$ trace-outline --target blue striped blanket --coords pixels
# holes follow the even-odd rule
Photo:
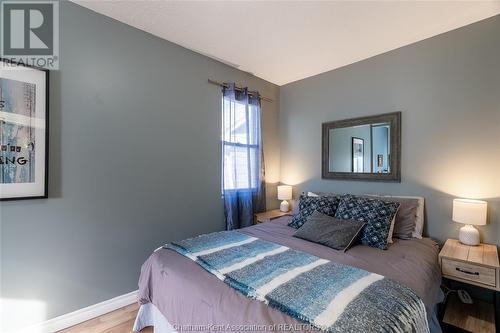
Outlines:
[[[218,278],[247,296],[266,303],[297,319],[329,332],[413,332],[420,333],[429,332],[425,307],[422,301],[411,289],[377,274],[360,269],[322,259],[313,255],[263,240],[235,231],[224,231],[204,235],[169,244],[165,246],[193,260]]]

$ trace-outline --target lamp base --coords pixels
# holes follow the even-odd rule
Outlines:
[[[480,236],[478,231],[474,226],[470,225],[466,225],[461,228],[460,227],[459,236],[459,240],[462,244],[474,246],[479,245],[480,241]]]
[[[288,201],[284,200],[283,200],[280,205],[280,211],[283,212],[288,212],[290,208]]]

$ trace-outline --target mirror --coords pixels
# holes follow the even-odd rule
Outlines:
[[[383,181],[400,181],[400,142],[401,112],[329,122],[323,124],[323,157],[322,174],[323,178],[342,179],[374,180]]]
[[[390,153],[390,123],[381,123],[379,124],[370,124],[340,128],[334,128],[329,130],[329,172],[379,173],[390,173],[389,157]]]

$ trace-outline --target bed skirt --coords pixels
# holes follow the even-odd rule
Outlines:
[[[133,330],[135,332],[140,332],[144,328],[149,326],[153,327],[154,333],[178,333],[174,328],[157,308],[156,306],[151,303],[147,303],[140,306],[134,325]],[[437,315],[437,306],[434,312],[429,321],[429,328],[431,333],[442,333],[442,332]]]
[[[153,327],[154,333],[177,333],[175,329],[161,313],[156,306],[151,303],[147,303],[140,306],[133,328],[133,332],[140,332],[144,328],[149,326]]]

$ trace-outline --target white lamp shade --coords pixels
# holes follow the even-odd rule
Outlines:
[[[277,187],[278,191],[278,199],[281,200],[288,200],[292,199],[292,186],[288,185],[281,185]]]
[[[487,202],[478,200],[464,199],[453,199],[453,221],[460,223],[472,225],[485,225],[487,220]]]

